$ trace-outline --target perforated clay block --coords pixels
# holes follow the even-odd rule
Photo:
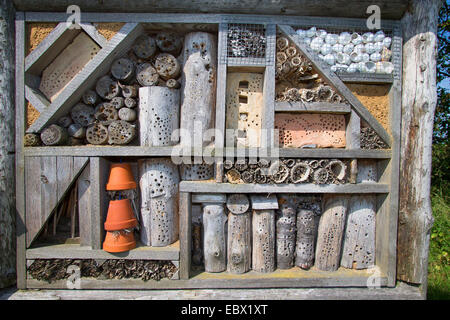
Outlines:
[[[318,148],[325,148],[329,147],[336,148],[343,148],[346,146],[345,129],[345,120],[344,115],[320,114],[303,114],[279,113],[275,115],[275,129],[279,129],[279,139],[280,147],[287,147],[300,148],[307,145],[312,145]]]

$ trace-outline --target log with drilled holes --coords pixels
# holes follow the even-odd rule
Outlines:
[[[314,214],[313,210],[304,209],[300,208],[297,213],[297,231],[296,250],[296,254],[295,265],[303,269],[308,269],[313,266],[314,258],[315,240],[317,233],[317,226],[318,228],[317,220]]]
[[[275,271],[275,210],[253,210],[252,219],[252,231],[253,235],[252,237],[253,241],[252,248],[252,269],[257,272],[266,273]]]
[[[203,208],[203,228],[204,226],[203,236],[205,272],[221,272],[225,271],[227,266],[226,263],[227,252],[226,243],[226,226],[227,216],[226,216],[223,204],[219,203],[206,203]]]
[[[141,194],[141,242],[148,246],[166,246],[171,244],[178,240],[178,185],[180,180],[177,167],[167,158],[156,158],[152,159],[138,160],[139,179],[139,183]]]
[[[184,45],[183,67],[181,93],[182,98],[180,118],[180,126],[181,130],[180,145],[185,146],[194,146],[193,141],[199,141],[199,146],[206,144],[201,138],[204,132],[213,126],[213,117],[215,106],[216,94],[216,77],[217,51],[216,39],[214,35],[202,32],[194,32],[186,35]],[[193,139],[194,136],[199,136],[201,139]]]
[[[280,210],[277,211],[276,228],[276,245],[277,263],[277,267],[281,269],[290,269],[294,265],[296,237],[295,230],[296,232],[296,212],[294,206],[287,204],[281,206]]]

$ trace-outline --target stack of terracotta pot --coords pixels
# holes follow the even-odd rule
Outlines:
[[[103,245],[103,250],[109,252],[121,252],[130,250],[136,247],[136,242],[134,236],[134,229],[137,225],[137,220],[134,215],[129,199],[122,199],[118,200],[111,200],[110,202],[106,220],[104,226],[106,232],[106,236]],[[130,164],[121,163],[117,164],[112,164],[111,167],[109,179],[105,190],[112,191],[119,191],[132,189],[136,189],[137,185],[133,177]]]

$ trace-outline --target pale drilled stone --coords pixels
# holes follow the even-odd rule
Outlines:
[[[45,68],[42,74],[39,90],[52,102],[56,97],[96,54],[101,49],[85,32],[81,32],[55,59],[52,63]]]
[[[228,73],[227,80],[226,107],[226,129],[232,129],[236,130],[233,135],[227,133],[226,140],[226,146],[233,146],[254,147],[260,147],[260,139],[262,119],[263,97],[263,75],[258,73]]]
[[[180,180],[177,167],[168,158],[154,158],[156,159],[140,160],[138,162],[139,174],[140,178],[139,183],[141,194],[141,242],[148,246],[166,246],[171,244],[178,240],[178,185]]]
[[[275,115],[275,129],[279,129],[279,139],[280,147],[288,147],[299,148],[308,145],[315,145],[320,148],[325,148],[329,147],[338,148],[342,148],[346,146],[345,129],[346,131],[344,115],[322,114],[302,114],[280,113]]]
[[[173,132],[179,128],[180,96],[180,90],[157,86],[145,87],[139,89],[139,114],[140,142],[141,146],[168,146],[176,144],[179,140],[172,141],[171,137]]]

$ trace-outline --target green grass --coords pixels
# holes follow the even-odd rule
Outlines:
[[[434,223],[431,234],[430,249],[428,271],[428,291],[427,298],[433,300],[450,300],[450,188],[446,186],[440,189],[435,187],[431,195],[432,207],[434,219]]]

